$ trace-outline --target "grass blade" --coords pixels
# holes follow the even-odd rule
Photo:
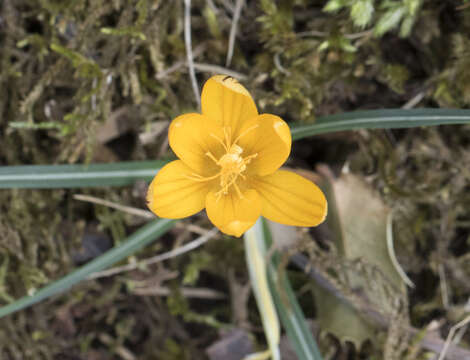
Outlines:
[[[282,323],[297,355],[300,360],[323,360],[319,351],[315,340],[312,335],[311,330],[308,328],[305,317],[298,303],[289,280],[284,269],[279,267],[280,259],[280,254],[276,251],[271,256],[269,261],[267,274],[272,296]],[[263,218],[262,229],[263,237],[267,248],[271,248],[272,240],[271,233],[265,220]]]
[[[463,124],[470,123],[470,110],[450,109],[432,109],[413,109],[409,110],[397,109],[374,110],[349,112],[321,117],[318,117],[315,123],[306,125],[292,125],[292,136],[293,140],[298,140],[307,137],[319,134],[350,130],[365,129],[406,128],[413,127],[452,124]]]
[[[0,188],[28,188],[32,189],[36,188],[76,188],[91,187],[114,186],[123,186],[132,184],[137,180],[151,180],[162,166],[166,164],[169,160],[161,160],[157,161],[127,162],[100,164],[78,165],[37,165],[15,166],[6,166],[0,167]]]
[[[158,219],[147,224],[138,230],[129,237],[120,245],[110,250],[67,275],[41,289],[31,296],[26,296],[6,306],[0,307],[0,318],[30,306],[59,293],[63,292],[86,278],[93,273],[104,269],[132,254],[151,242],[158,238],[171,228],[174,224],[174,220]]]

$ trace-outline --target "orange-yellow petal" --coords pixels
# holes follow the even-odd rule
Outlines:
[[[254,190],[248,190],[243,193],[243,198],[241,198],[234,192],[218,197],[215,191],[209,192],[206,199],[206,211],[209,218],[212,223],[223,232],[227,234],[239,237],[247,230],[252,227],[261,214],[261,201],[258,193]]]
[[[216,137],[223,139],[223,131],[221,126],[216,122],[205,116],[195,113],[190,113],[179,116],[173,120],[170,126],[168,135],[171,148],[180,159],[197,173],[202,175],[207,174],[214,173],[217,169],[216,163],[206,155],[210,151],[217,159],[222,153],[223,149]]]
[[[302,226],[316,226],[323,222],[327,213],[327,202],[323,193],[319,187],[312,182],[293,172],[283,170],[279,170],[272,174],[262,177],[255,177],[250,179],[251,186],[256,189],[262,199],[262,215],[271,220],[285,225]]]
[[[255,158],[252,159],[248,168],[250,173],[254,173],[262,176],[271,174],[281,167],[290,154],[292,141],[289,127],[286,122],[277,116],[269,114],[262,114],[246,123],[241,131],[239,144],[243,149],[243,154],[246,156],[257,154]]]
[[[171,162],[163,167],[157,174],[151,183],[148,190],[147,199],[149,209],[158,216],[164,218],[176,219],[186,217],[195,214],[204,208],[206,196],[209,190],[210,184],[206,182],[200,182],[189,179],[193,176],[193,171],[180,160],[176,160]]]
[[[247,90],[235,79],[229,76],[221,75],[217,75],[210,78],[204,85],[201,96],[201,105],[203,114],[218,122],[223,126],[227,126],[231,127],[232,140],[238,135],[239,131],[245,122],[258,115],[255,103]]]

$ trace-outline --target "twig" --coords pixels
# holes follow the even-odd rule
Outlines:
[[[440,280],[441,295],[444,309],[448,310],[449,306],[449,292],[448,290],[446,278],[445,271],[443,264],[442,263],[438,265],[438,272]]]
[[[213,229],[207,232],[195,240],[182,246],[168,252],[161,254],[155,256],[135,263],[132,263],[102,271],[91,274],[88,278],[88,280],[104,277],[112,276],[120,273],[134,270],[138,268],[147,266],[153,264],[175,257],[192,250],[200,246],[215,236],[218,231],[215,227]]]
[[[208,72],[216,74],[224,74],[229,75],[240,80],[244,80],[248,78],[248,76],[239,72],[234,71],[221,66],[211,64],[194,62],[194,69],[203,72]],[[186,60],[182,61],[179,61],[167,69],[155,75],[156,79],[160,80],[166,77],[170,74],[174,72],[187,65],[187,61]],[[196,52],[193,53],[196,55]]]
[[[236,36],[237,31],[238,27],[238,23],[241,13],[241,11],[244,5],[245,1],[243,0],[237,0],[236,3],[234,13],[232,20],[229,38],[228,50],[226,60],[226,67],[230,66],[233,54]]]
[[[155,215],[149,211],[127,206],[122,205],[106,200],[96,197],[85,195],[77,194],[73,197],[78,200],[93,203],[100,205],[106,206],[112,208],[134,215],[148,219],[155,218]],[[200,235],[205,235],[207,232],[207,230],[197,225],[192,224],[176,223],[175,227],[183,228]]]
[[[200,108],[200,98],[199,89],[196,78],[195,73],[193,57],[191,41],[191,0],[184,0],[185,7],[184,16],[184,33],[185,43],[187,58],[188,65],[191,82],[198,106]]]
[[[135,356],[130,350],[123,346],[122,345],[116,346],[116,341],[109,335],[105,333],[101,333],[99,336],[100,341],[109,346],[114,348],[114,352],[122,358],[122,359],[127,360],[136,360]]]
[[[289,71],[283,67],[280,61],[280,53],[276,53],[274,56],[274,63],[276,67],[279,71],[285,75],[289,76],[291,74],[290,71]]]
[[[470,324],[470,315],[469,315],[451,328],[448,335],[444,346],[442,350],[438,359],[439,360],[444,360],[446,356],[446,354],[450,345],[455,332],[460,328],[466,326],[469,322]]]
[[[468,324],[466,324],[458,330],[457,331],[453,339],[452,343],[456,344],[460,342],[466,331],[468,327]]]
[[[234,11],[234,7],[232,3],[226,0],[221,0],[222,5],[224,6],[227,11],[233,14],[235,10]]]
[[[244,80],[248,78],[248,76],[243,74],[226,68],[221,66],[203,63],[194,63],[194,66],[197,70],[209,72],[217,74],[223,74],[231,76],[239,80]]]
[[[329,33],[320,31],[312,30],[310,31],[305,31],[296,33],[296,36],[301,37],[315,36],[316,37],[326,37],[330,34]]]
[[[350,40],[358,39],[363,37],[371,35],[373,32],[373,30],[368,30],[357,33],[349,34],[345,34],[344,37]]]
[[[158,80],[164,79],[165,77],[183,67],[187,66],[188,63],[186,59],[181,59],[166,69],[156,74],[155,77]],[[193,58],[197,58],[198,57],[205,51],[207,46],[203,43],[195,48],[193,51]]]
[[[215,5],[213,1],[214,0],[206,0],[207,4],[212,11],[214,11],[214,13],[218,14],[219,10],[218,9]]]
[[[94,203],[96,204],[106,206],[118,210],[147,219],[155,218],[155,216],[149,211],[132,207],[127,206],[118,204],[110,201],[87,195],[76,194],[72,197],[77,200]]]
[[[401,107],[404,109],[411,109],[418,105],[420,101],[424,98],[425,94],[424,92],[420,92]]]
[[[386,230],[386,234],[387,250],[393,265],[395,269],[398,273],[404,283],[413,289],[415,286],[414,284],[403,269],[397,259],[394,248],[393,239],[393,211],[390,211],[387,217]]]
[[[221,299],[225,299],[227,296],[223,293],[212,289],[206,288],[200,288],[180,287],[179,290],[184,297],[192,298],[211,299],[216,300]],[[143,296],[149,295],[158,296],[167,296],[171,294],[171,290],[166,287],[153,287],[149,288],[142,288],[144,289],[134,288],[131,293],[138,295]]]
[[[311,30],[313,31],[308,31],[300,32],[296,33],[297,36],[302,37],[310,36],[321,37],[326,37],[330,35],[330,34],[326,32]],[[367,30],[358,33],[346,34],[340,34],[345,38],[351,40],[353,40],[361,38],[365,36],[371,35],[374,32],[371,30]]]

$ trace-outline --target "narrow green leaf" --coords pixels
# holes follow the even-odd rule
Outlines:
[[[174,220],[158,219],[147,224],[134,233],[129,237],[120,245],[112,249],[65,276],[41,289],[31,296],[26,296],[6,306],[0,307],[0,318],[30,306],[52,296],[63,292],[86,278],[92,273],[103,270],[128,256],[133,254],[140,249],[161,236],[171,228],[174,224]]]
[[[272,296],[282,323],[298,357],[301,360],[323,360],[319,351],[315,340],[312,335],[311,330],[308,328],[305,317],[298,303],[285,270],[279,266],[280,260],[280,254],[276,251],[270,257],[267,274]],[[271,233],[264,218],[261,232],[267,249],[271,248],[272,240]],[[266,252],[264,256],[268,257],[271,252]]]
[[[8,166],[0,167],[0,188],[73,188],[132,185],[136,180],[151,180],[162,166],[169,161],[159,160],[161,161],[127,162],[104,164],[74,165],[42,165]]]
[[[428,126],[470,123],[470,110],[450,109],[414,109],[410,110],[392,109],[361,111],[349,112],[321,117],[318,117],[314,124],[292,126],[292,136],[293,140],[297,140],[318,134],[361,129],[410,128],[408,127]]]

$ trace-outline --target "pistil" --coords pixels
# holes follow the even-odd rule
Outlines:
[[[220,177],[220,190],[215,194],[218,200],[223,195],[227,195],[232,185],[240,199],[244,197],[237,183],[238,177],[245,179],[244,173],[251,160],[257,157],[257,153],[242,158],[243,148],[236,144],[241,138],[259,126],[255,125],[242,132],[232,143],[231,138],[231,128],[227,127],[223,127],[224,136],[224,140],[221,139],[213,134],[209,135],[213,137],[222,145],[226,153],[218,159],[209,151],[204,154],[209,157],[216,165],[220,166],[220,170],[214,176],[204,177],[195,173],[194,173],[187,177],[195,181],[209,181]]]

